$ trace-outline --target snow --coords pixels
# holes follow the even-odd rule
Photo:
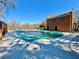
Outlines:
[[[63,42],[64,42],[64,39],[61,39],[58,41]]]
[[[2,53],[0,53],[0,58],[5,55],[9,53],[6,51]]]
[[[61,48],[62,49],[65,51],[71,51],[71,49],[70,49],[68,44],[59,44],[59,45]]]
[[[46,39],[40,39],[36,41],[43,44],[51,44],[51,40],[49,39],[50,40]]]
[[[65,43],[69,43],[71,41],[69,40],[64,40]]]
[[[30,44],[27,48],[27,50],[31,51],[35,49],[36,50],[40,50],[40,49],[39,45],[34,44]]]
[[[21,45],[25,44],[27,43],[23,40],[21,40],[17,43]]]
[[[8,33],[14,35],[16,36],[14,36],[9,35],[11,36],[8,35],[8,34],[3,38],[4,39],[0,41],[0,59],[79,59],[79,42],[77,40],[79,39],[78,35],[76,36],[75,34],[67,33],[65,34],[64,32],[65,36],[66,37],[51,39],[41,39],[30,42],[28,42],[19,38],[17,38],[15,37],[19,35],[16,34],[16,35],[15,34],[16,33]],[[75,40],[72,40],[73,39]]]

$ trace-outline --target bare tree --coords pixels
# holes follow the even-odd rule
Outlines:
[[[5,15],[9,8],[15,8],[15,3],[14,2],[16,1],[12,0],[0,0],[0,20],[2,20],[2,17]]]
[[[40,24],[40,28],[45,29],[47,28],[47,24],[46,20],[44,21]]]

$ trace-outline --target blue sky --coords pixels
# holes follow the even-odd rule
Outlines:
[[[16,9],[14,10],[10,10],[8,15],[7,16],[8,22],[15,21],[19,23],[29,23],[33,24],[36,23],[40,23],[46,19],[49,15],[57,15],[62,14],[68,12],[70,12],[72,9],[77,10],[79,9],[79,0],[18,0],[16,3]]]

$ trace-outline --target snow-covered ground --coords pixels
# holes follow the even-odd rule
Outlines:
[[[10,32],[6,34],[4,38],[0,41],[0,59],[79,59],[79,35],[77,34],[78,35],[67,33],[63,33],[66,35],[64,37],[52,39],[44,39],[32,41],[31,42],[25,41],[22,39],[18,38],[18,35],[14,32]]]

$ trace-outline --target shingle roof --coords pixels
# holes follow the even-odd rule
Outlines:
[[[61,17],[67,15],[68,15],[73,12],[67,12],[69,13],[60,14],[62,15],[50,16],[46,18],[48,19],[52,18]]]
[[[0,20],[0,22],[6,25],[8,25],[6,23]]]

